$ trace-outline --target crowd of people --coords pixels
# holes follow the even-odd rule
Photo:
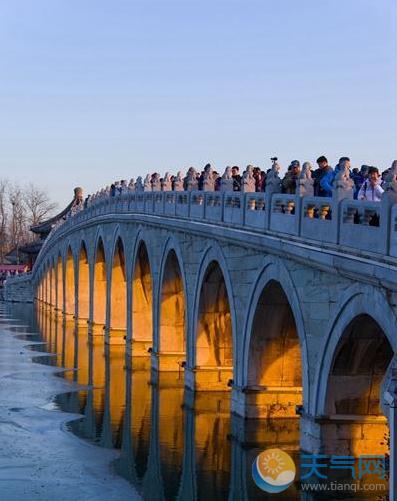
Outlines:
[[[377,167],[373,166],[363,165],[359,168],[351,168],[351,160],[347,157],[341,157],[334,169],[330,164],[325,156],[321,156],[316,159],[317,168],[313,169],[310,162],[306,162],[301,166],[300,160],[292,160],[283,178],[278,178],[280,168],[276,157],[272,159],[273,163],[272,167],[266,170],[250,165],[241,174],[239,166],[227,167],[223,176],[207,164],[201,172],[191,167],[184,177],[179,171],[177,175],[172,175],[168,173],[162,178],[159,173],[148,174],[144,180],[140,177],[135,181],[134,179],[117,181],[110,186],[93,195],[89,195],[85,200],[83,206],[87,207],[96,199],[106,196],[114,196],[132,191],[172,191],[205,190],[250,191],[263,192],[268,191],[267,186],[274,182],[275,177],[279,183],[278,192],[295,195],[301,178],[310,178],[314,196],[323,197],[331,197],[338,176],[343,170],[343,175],[350,178],[353,192],[354,199],[380,202],[386,177],[390,169],[386,169],[381,173]],[[246,190],[249,181],[250,189]]]

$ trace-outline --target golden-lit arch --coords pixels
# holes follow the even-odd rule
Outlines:
[[[51,287],[50,285],[51,290],[50,299],[50,303],[53,308],[55,308],[56,304],[56,271],[55,267],[52,263],[50,269],[50,281]]]
[[[173,249],[167,255],[162,278],[160,302],[159,335],[159,354],[161,358],[159,365],[160,370],[179,370],[179,364],[185,359],[186,346],[185,335],[185,295],[181,271],[177,256]]]
[[[106,321],[106,290],[107,284],[106,267],[106,263],[104,247],[102,239],[99,239],[97,246],[95,257],[93,288],[93,321],[94,325],[104,326]]]
[[[246,392],[247,416],[252,417],[296,417],[296,406],[302,404],[302,370],[301,351],[294,316],[286,295],[280,284],[272,279],[264,288],[257,303],[251,330],[247,383],[250,391]],[[272,394],[272,401],[268,399]]]
[[[47,304],[48,302],[48,280],[48,270],[47,266],[45,271],[44,278],[44,303]]]
[[[133,355],[148,355],[147,349],[152,346],[153,340],[153,288],[150,264],[147,249],[145,244],[141,242],[138,249],[135,264],[135,268],[133,272],[132,295],[132,339],[134,344],[133,351]]]
[[[201,374],[196,374],[196,389],[228,390],[228,380],[233,378],[233,346],[232,323],[228,295],[225,280],[220,265],[214,260],[208,265],[200,290],[196,342],[196,366],[206,370]]]
[[[73,255],[70,247],[69,246],[66,257],[65,270],[65,314],[72,316],[76,315],[75,314],[75,271]]]
[[[112,267],[111,290],[110,294],[111,304],[111,311],[110,328],[111,330],[115,329],[126,331],[127,311],[126,305],[127,301],[127,286],[125,264],[125,260],[124,247],[121,238],[118,238],[115,248],[114,253]]]
[[[61,255],[59,255],[58,258],[56,268],[57,266],[56,275],[56,286],[57,290],[56,303],[56,309],[62,312],[64,311],[64,305],[63,272],[63,265]]]
[[[79,256],[79,263],[78,286],[78,318],[83,321],[88,320],[89,316],[89,300],[90,294],[89,269],[88,254],[84,240],[81,245]]]
[[[341,440],[338,444],[338,450],[342,449],[347,453],[356,455],[366,453],[370,450],[372,454],[384,454],[387,450],[387,441],[385,437],[388,432],[387,422],[382,413],[380,402],[381,385],[388,367],[393,357],[393,350],[383,330],[375,320],[367,314],[362,314],[354,318],[345,329],[335,351],[328,380],[325,411],[329,421],[324,427],[328,432],[324,433],[325,438],[333,437],[332,443],[325,439],[325,448],[329,450],[336,448],[335,440]],[[330,428],[337,429],[337,433],[329,432]]]

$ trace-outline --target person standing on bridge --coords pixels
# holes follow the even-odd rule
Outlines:
[[[239,173],[239,167],[237,166],[233,166],[232,169],[233,187],[233,191],[240,191],[241,189],[241,176]]]
[[[378,168],[374,167],[369,167],[368,172],[368,177],[363,183],[358,193],[358,200],[366,200],[376,202],[380,202],[384,190],[381,186],[381,179]]]
[[[293,160],[288,168],[288,172],[286,173],[282,182],[282,189],[283,193],[290,194],[295,194],[297,185],[297,181],[299,177],[301,171],[300,162],[297,160]]]
[[[314,186],[313,184],[314,192],[314,196],[324,197],[328,196],[327,195],[326,191],[322,188],[320,184],[322,179],[328,172],[332,172],[332,168],[329,164],[327,158],[324,156],[320,156],[316,161],[319,167],[312,173],[312,177],[314,180]]]

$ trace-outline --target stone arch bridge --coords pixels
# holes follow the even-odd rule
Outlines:
[[[387,429],[387,422],[381,407],[382,383],[391,368],[397,348],[397,206],[391,198],[375,203],[276,194],[190,191],[186,192],[143,192],[102,198],[53,229],[41,250],[31,275],[35,299],[68,321],[88,328],[91,336],[104,336],[107,343],[123,345],[136,364],[150,363],[153,373],[183,371],[185,386],[193,391],[230,391],[232,412],[251,418],[301,417],[301,447],[308,451],[347,451],[353,453],[385,450],[382,439]],[[368,223],[375,213],[380,224],[373,226]]]

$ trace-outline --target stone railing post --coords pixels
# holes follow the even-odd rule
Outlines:
[[[332,197],[334,201],[339,202],[345,199],[353,199],[353,193],[354,183],[350,176],[349,166],[347,161],[340,163],[340,170],[336,174],[334,179],[334,183]]]
[[[381,199],[380,222],[380,229],[381,237],[386,244],[387,252],[390,255],[391,233],[392,229],[391,218],[391,209],[394,204],[397,203],[397,160],[394,160],[385,181],[384,189],[385,189]]]
[[[241,188],[241,192],[246,193],[251,193],[256,191],[256,184],[255,179],[253,175],[253,167],[252,165],[248,165],[242,176]]]
[[[140,193],[144,192],[145,190],[144,184],[143,183],[142,178],[143,177],[139,176],[134,186],[135,190],[135,192]]]
[[[215,189],[215,182],[212,168],[209,164],[205,166],[204,172],[203,187],[203,191],[214,191]]]
[[[152,186],[151,181],[150,174],[147,174],[144,180],[143,185],[143,191],[147,192],[152,191]]]
[[[310,162],[303,162],[302,170],[297,181],[296,191],[296,195],[299,197],[296,202],[297,206],[295,209],[295,213],[298,218],[297,226],[298,236],[301,232],[301,224],[303,215],[301,210],[302,204],[302,198],[307,196],[312,198],[314,195],[314,181],[312,178],[312,167]]]
[[[165,192],[168,191],[172,191],[172,184],[171,177],[168,171],[165,175],[164,177],[161,181],[161,191]]]
[[[174,191],[184,191],[182,173],[179,171],[174,181]]]
[[[282,184],[279,173],[281,167],[275,160],[272,165],[272,169],[267,176],[266,180],[265,195],[265,214],[266,218],[265,229],[270,228],[271,209],[271,202],[273,194],[282,193]]]
[[[186,183],[186,190],[189,191],[196,191],[198,188],[198,183],[197,174],[196,170],[192,167],[191,166],[188,170],[185,181]]]
[[[220,187],[220,191],[223,192],[229,192],[233,191],[234,180],[233,180],[231,167],[226,167],[224,174],[222,175]]]
[[[161,191],[161,182],[160,175],[157,173],[156,173],[152,176],[151,183],[151,191],[158,192],[156,191]]]
[[[340,213],[343,209],[341,206],[341,202],[344,200],[349,199],[353,200],[354,190],[353,192],[354,185],[354,181],[351,179],[348,161],[342,161],[340,164],[340,169],[336,174],[334,178],[333,184],[332,199],[335,203],[334,206],[334,210],[337,213],[333,213],[332,217],[336,219],[337,225],[336,243],[339,243],[340,227],[341,221],[343,217],[343,213],[340,218]]]
[[[305,162],[302,167],[302,170],[297,182],[296,193],[299,197],[310,196],[310,197],[314,196],[314,186],[313,188],[314,181],[312,178],[312,167],[309,162]]]

